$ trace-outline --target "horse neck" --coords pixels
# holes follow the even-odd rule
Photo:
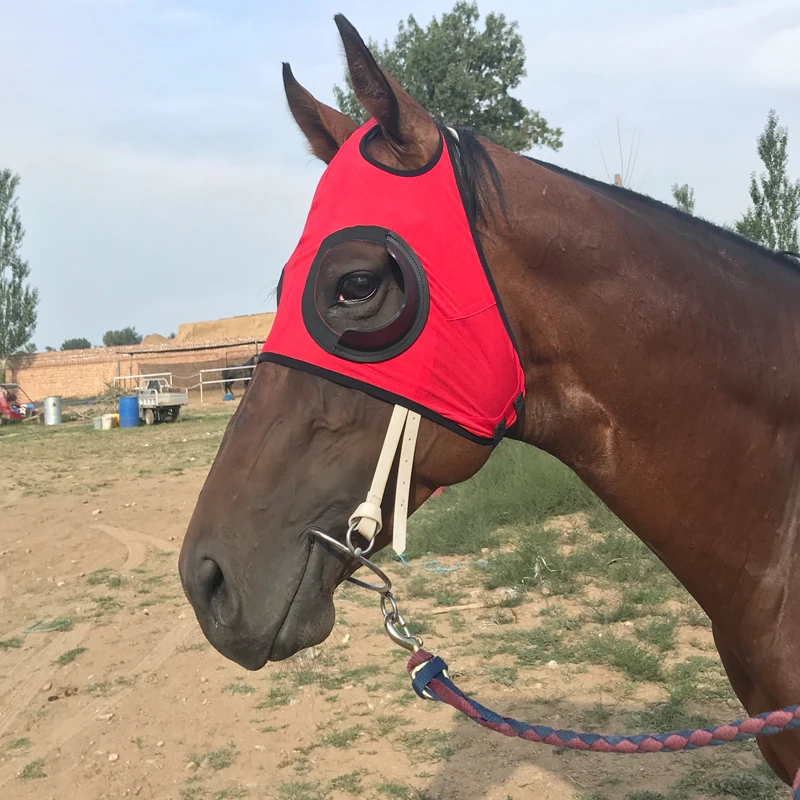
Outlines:
[[[739,574],[742,593],[753,588],[774,565],[781,550],[781,534],[797,531],[800,406],[800,275],[743,244],[638,201],[621,202],[536,164],[515,159],[513,176],[504,175],[511,218],[508,238],[488,237],[487,256],[520,348],[528,395],[523,439],[562,459],[660,557],[710,614],[730,600],[730,576]]]

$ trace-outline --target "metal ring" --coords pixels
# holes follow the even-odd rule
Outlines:
[[[346,578],[349,582],[360,587],[382,594],[389,592],[392,585],[390,580],[386,574],[370,561],[361,554],[356,554],[349,549],[349,547],[333,537],[314,527],[307,528],[307,534],[323,540],[339,551],[358,561],[361,565],[366,567],[374,573],[379,579],[383,581],[383,585],[372,584],[353,577]]]
[[[359,548],[354,545],[352,541],[352,535],[360,524],[362,520],[360,517],[353,520],[348,527],[346,538],[347,545],[351,552],[357,557],[360,555],[370,555],[375,543],[375,538],[369,539],[362,534],[358,534],[369,543],[366,548]]]
[[[399,616],[399,610],[396,602],[391,592],[386,592],[381,597],[381,609],[384,616],[385,617],[392,615]],[[391,610],[387,610],[386,606],[387,600],[391,605]]]

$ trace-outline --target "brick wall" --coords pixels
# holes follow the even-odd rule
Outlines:
[[[199,382],[199,369],[241,364],[257,352],[253,340],[223,339],[199,342],[179,342],[172,340],[166,344],[132,346],[16,355],[9,359],[7,380],[20,384],[33,401],[40,401],[48,396],[57,395],[66,398],[88,398],[103,394],[116,375],[121,376],[162,372],[172,372],[176,386],[188,388]]]

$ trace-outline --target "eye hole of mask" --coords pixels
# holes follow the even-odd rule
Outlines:
[[[402,239],[388,230],[372,226],[360,226],[340,231],[326,238],[312,264],[303,294],[303,316],[307,329],[317,343],[327,351],[346,359],[365,362],[381,361],[396,356],[412,344],[422,330],[428,311],[428,287],[424,272],[418,259]]]

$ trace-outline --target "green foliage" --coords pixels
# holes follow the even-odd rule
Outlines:
[[[104,346],[108,347],[132,345],[136,345],[141,343],[143,337],[135,331],[135,327],[127,327],[120,330],[109,330],[103,336],[103,342]]]
[[[67,350],[88,349],[92,348],[89,340],[83,337],[73,338],[65,340],[62,344],[60,349],[63,351]]]
[[[757,150],[767,172],[758,176],[751,174],[750,189],[751,205],[741,220],[735,223],[736,230],[741,234],[776,250],[798,251],[798,221],[800,217],[800,179],[790,180],[787,170],[788,156],[788,129],[778,125],[779,118],[774,110],[770,110],[767,122],[757,141]]]
[[[395,78],[434,118],[452,126],[469,126],[476,133],[514,152],[525,152],[538,145],[558,150],[562,145],[562,129],[549,127],[545,119],[508,93],[518,87],[525,74],[525,48],[515,22],[508,22],[503,14],[486,14],[483,31],[477,27],[480,16],[477,3],[458,0],[451,11],[431,20],[427,28],[422,28],[412,14],[398,25],[398,32],[393,43],[381,45],[370,39],[368,44],[379,65]],[[357,120],[366,121],[366,113],[354,94],[350,78],[346,75],[344,88],[335,85],[334,92],[340,110]]]
[[[687,183],[679,186],[676,182],[671,188],[671,192],[675,202],[676,208],[689,214],[694,214],[695,202],[695,198],[694,189]]]
[[[20,253],[24,232],[20,217],[16,192],[20,180],[19,176],[6,169],[0,171],[0,368],[4,368],[4,362],[10,355],[23,349],[32,337],[37,322],[38,290],[25,283],[31,272],[28,262],[22,258]]]

